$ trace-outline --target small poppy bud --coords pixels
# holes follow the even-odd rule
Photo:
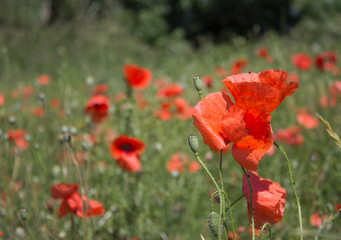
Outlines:
[[[195,87],[198,92],[201,92],[202,90],[202,82],[199,76],[196,76],[193,78],[193,82]]]
[[[210,231],[215,238],[217,238],[219,234],[218,235],[219,229],[219,214],[213,211],[211,213],[210,211],[208,223]]]
[[[20,216],[23,221],[26,221],[27,219],[27,210],[23,208],[19,210]]]
[[[188,142],[191,149],[193,153],[198,153],[199,146],[197,136],[193,134],[192,133],[189,137],[188,135]]]

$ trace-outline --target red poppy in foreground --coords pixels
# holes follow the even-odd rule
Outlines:
[[[137,139],[122,135],[114,140],[109,147],[109,149],[113,157],[118,165],[124,170],[132,172],[136,172],[140,170],[141,166],[140,165],[140,157],[139,155],[143,152],[145,148],[145,144],[141,141]]]
[[[78,192],[78,185],[74,184],[60,183],[61,184],[56,184],[51,187],[50,192],[52,198],[57,199],[63,199],[58,209],[58,217],[62,217],[70,213],[71,213],[81,218],[84,217],[84,212],[86,217],[89,217],[97,215],[103,215],[105,212],[104,208],[101,204],[96,201],[92,200],[87,200],[86,196],[81,196]],[[83,202],[88,206],[83,209]]]
[[[253,72],[239,74],[226,77],[223,81],[222,81],[231,93],[236,103],[240,96],[249,96],[255,98],[256,100],[264,105],[268,113],[270,113],[283,101],[285,97],[291,95],[294,91],[298,89],[298,82],[295,81],[286,83],[287,77],[287,72],[280,70],[275,70],[271,69],[258,73],[251,73]]]
[[[305,71],[310,69],[311,64],[311,60],[309,56],[305,54],[301,53],[298,53],[291,56],[291,61],[294,66],[300,69]]]
[[[7,133],[8,137],[8,140],[15,143],[19,149],[24,150],[28,147],[28,143],[25,137],[27,133],[25,130],[17,129],[13,130],[9,130]]]
[[[102,122],[104,118],[108,117],[109,101],[106,96],[100,95],[94,95],[87,103],[85,109],[85,114],[90,115],[91,118],[93,122],[98,123]]]
[[[268,179],[264,179],[258,176],[256,172],[247,171],[250,180],[252,192],[252,208],[254,220],[255,228],[260,229],[265,223],[269,223],[271,226],[278,222],[282,220],[286,198],[286,190],[277,183],[273,182]],[[248,204],[248,210],[249,220],[251,224],[250,211],[250,197],[249,186],[246,178],[243,174],[242,185],[242,191],[246,200]]]
[[[232,150],[232,154],[235,160],[243,167],[250,170],[257,170],[257,166],[262,157],[273,143],[271,126],[269,122],[271,116],[266,113],[265,107],[254,98],[246,96],[240,97],[234,105],[227,94],[220,92],[216,92],[208,95],[196,105],[193,111],[193,123],[200,132],[203,138],[205,144],[209,146],[211,150],[217,152],[227,147],[230,142],[234,143]]]
[[[132,89],[145,89],[150,83],[152,76],[152,74],[150,70],[143,68],[133,64],[127,64],[123,66],[123,70],[124,76],[127,82]]]

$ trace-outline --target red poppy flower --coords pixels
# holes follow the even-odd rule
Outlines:
[[[7,132],[8,138],[9,141],[14,142],[15,142],[18,148],[22,150],[24,150],[28,147],[28,143],[25,138],[25,137],[27,133],[25,130],[17,129],[15,130],[10,130]]]
[[[28,97],[32,96],[33,92],[34,92],[34,88],[31,86],[26,86],[21,89],[21,93],[24,97]]]
[[[241,73],[244,68],[248,65],[248,61],[244,59],[239,59],[237,60],[232,64],[231,69],[231,73],[232,75],[236,74]]]
[[[259,48],[258,47],[256,54],[258,57],[262,58],[267,61],[267,62],[271,64],[273,61],[272,57],[269,54],[266,48],[264,46]]]
[[[91,115],[90,116],[93,122],[98,123],[99,123],[105,118],[108,116],[109,101],[106,96],[100,95],[94,95],[87,103],[85,109],[85,114]]]
[[[53,99],[51,99],[50,104],[51,107],[53,108],[57,108],[60,104],[60,103],[59,99],[55,98]]]
[[[299,80],[299,75],[295,72],[290,72],[288,75],[287,81],[290,82],[298,82]]]
[[[3,234],[4,233],[0,232],[0,236],[3,236]]]
[[[331,72],[336,75],[339,71],[336,65],[337,58],[335,54],[336,53],[330,52],[323,53],[316,56],[315,61],[315,66],[321,71],[322,71],[326,70]]]
[[[161,120],[166,121],[167,121],[171,119],[171,110],[170,112],[171,103],[169,102],[164,102],[166,103],[162,103],[160,107],[160,110],[159,110],[155,112],[154,111],[154,116],[161,119]]]
[[[312,214],[310,218],[310,224],[315,227],[319,228],[322,224],[322,222],[326,220],[328,217],[328,215],[323,215],[322,218],[318,212],[317,212],[313,214]]]
[[[200,170],[200,164],[194,161],[188,161],[188,157],[186,154],[179,152],[175,152],[168,161],[167,164],[167,168],[168,172],[172,173],[176,172],[177,173],[186,172],[191,173],[195,173],[199,168]]]
[[[77,184],[59,183],[61,184],[56,184],[52,186],[50,190],[52,198],[57,199],[63,199],[58,209],[58,217],[62,217],[70,213],[71,213],[81,218],[84,217],[83,210],[83,203],[89,205],[85,209],[86,218],[97,215],[103,215],[105,212],[104,208],[101,204],[96,201],[92,200],[87,200],[86,196],[82,196],[77,192],[78,188]]]
[[[145,148],[145,144],[141,141],[137,139],[122,135],[114,140],[109,147],[109,149],[113,157],[118,165],[124,170],[130,171],[131,172],[135,172],[140,170],[140,157],[139,155],[143,152]]]
[[[2,107],[4,105],[5,99],[4,95],[2,94],[0,94],[0,107]]]
[[[305,71],[310,69],[311,64],[311,60],[309,56],[303,53],[298,53],[291,56],[291,61],[294,66],[300,69]]]
[[[138,109],[142,110],[143,109],[147,106],[147,101],[146,101],[142,92],[137,92],[134,94],[135,100],[136,100]]]
[[[336,211],[340,211],[339,210],[341,207],[341,203],[338,203],[340,204],[336,204],[334,207],[334,210]]]
[[[213,88],[212,87],[213,80],[213,76],[209,75],[206,75],[202,77],[202,81],[205,87],[209,89]],[[225,74],[224,77],[226,76]]]
[[[123,70],[125,78],[127,82],[132,89],[145,89],[150,83],[152,76],[152,74],[150,70],[143,68],[133,64],[128,64],[123,66]]]
[[[188,172],[190,173],[194,173],[198,170],[199,170],[201,166],[200,165],[198,162],[192,161],[189,163],[189,167]]]
[[[177,84],[169,84],[159,89],[156,96],[161,99],[169,98],[181,95],[183,92],[183,87],[181,85]]]
[[[41,75],[40,74],[37,78],[37,81],[38,85],[42,86],[44,85],[48,85],[50,82],[50,76],[45,74]]]
[[[183,98],[177,97],[179,98],[174,99],[174,104],[176,108],[176,116],[181,119],[187,120],[187,119],[191,118],[193,110],[193,107],[189,105],[187,101]]]
[[[232,150],[232,154],[235,160],[243,167],[250,170],[256,170],[259,162],[262,157],[273,143],[272,138],[272,130],[269,121],[271,116],[265,112],[265,107],[254,98],[246,96],[240,97],[234,105],[228,96],[221,92],[216,92],[208,95],[196,105],[193,111],[193,116],[194,124],[201,133],[204,141],[213,151],[217,152],[226,147],[230,142],[234,143]]]
[[[301,133],[301,128],[298,126],[292,126],[286,129],[279,129],[274,135],[275,142],[276,141],[281,141],[289,145],[297,146],[302,144],[303,142],[303,137]]]
[[[315,128],[317,127],[319,122],[318,121],[317,119],[308,113],[307,112],[305,109],[300,109],[302,110],[299,110],[296,116],[297,122],[306,128],[310,129]]]
[[[98,95],[106,93],[108,90],[108,85],[104,83],[102,84],[100,84],[96,86],[93,90],[93,95]]]
[[[250,180],[252,192],[252,208],[255,227],[260,230],[265,223],[272,225],[276,223],[281,221],[284,213],[284,209],[286,198],[286,190],[276,183],[268,179],[264,179],[258,176],[256,172],[247,171]],[[250,213],[250,195],[248,183],[245,175],[243,175],[242,184],[242,191],[246,200],[248,204],[248,213],[250,222],[251,222]]]
[[[231,93],[236,102],[240,96],[251,96],[264,105],[268,113],[270,113],[283,101],[285,97],[291,95],[298,87],[298,83],[297,81],[286,83],[287,76],[287,72],[280,70],[274,70],[270,69],[257,74],[252,72],[248,73],[245,73],[229,76],[222,81]]]
[[[224,77],[227,75],[228,75],[228,73],[225,69],[220,66],[216,66],[216,68],[215,69],[218,76],[223,78]]]
[[[43,108],[41,107],[33,107],[32,109],[31,107],[31,112],[34,116],[39,117],[43,117],[44,113]]]

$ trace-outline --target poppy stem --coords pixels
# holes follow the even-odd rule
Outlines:
[[[125,134],[129,135],[131,131],[131,118],[133,113],[132,109],[133,110],[132,104],[133,98],[133,92],[131,87],[127,82],[127,96],[126,105],[127,109],[125,113]]]
[[[230,207],[229,207],[229,206],[225,208],[225,213],[228,209],[229,211],[229,208],[230,208],[234,207],[232,206],[235,205],[238,201],[239,203],[239,199],[240,200],[245,196],[243,194],[240,196],[230,204]]]
[[[252,240],[255,240],[255,233],[254,222],[252,206],[252,191],[251,184],[249,178],[249,176],[246,171],[245,168],[241,167],[248,182],[249,190],[249,196],[250,194],[249,200],[250,204],[249,202],[250,213],[252,226]]]
[[[72,240],[76,240],[76,232],[74,218],[73,214],[70,214],[71,228],[71,230]]]
[[[300,227],[300,239],[303,240],[303,235],[302,218],[300,202],[296,191],[295,185],[295,181],[294,183],[291,167],[291,165],[287,155],[283,149],[275,142],[274,143],[274,144],[281,152],[284,156],[286,160],[289,174],[290,179],[293,190],[296,200],[298,210],[298,214]]]
[[[215,186],[218,193],[219,193],[220,205],[219,219],[218,232],[218,239],[221,240],[221,235],[222,215],[223,210],[222,197],[222,192],[214,177],[213,177],[211,173],[206,166],[202,161],[199,156],[198,152],[195,152],[194,154],[196,159],[207,174],[208,175]]]
[[[227,208],[226,207],[224,212],[226,212],[226,208],[227,209],[229,209],[229,213],[231,221],[231,225],[233,237],[234,240],[235,238],[234,222],[233,220],[232,211],[231,209],[232,205],[231,205],[228,197],[225,191],[222,191],[222,192],[225,196],[226,201],[228,206]]]
[[[272,235],[271,232],[271,225],[269,223],[265,223],[262,227],[260,232],[260,236],[259,239],[262,240],[263,240],[263,234],[264,230],[267,230],[264,228],[268,227],[269,236],[268,239],[271,240]]]
[[[219,191],[214,191],[211,196],[211,211],[213,211],[214,210],[213,205],[213,199],[218,192],[219,195]]]

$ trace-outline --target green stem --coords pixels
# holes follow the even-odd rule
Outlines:
[[[222,202],[222,194],[218,184],[217,183],[215,179],[212,175],[211,173],[206,166],[202,161],[200,158],[198,153],[194,153],[195,157],[201,166],[205,171],[210,178],[214,185],[215,185],[217,192],[218,190],[220,201],[220,210],[219,217],[218,234],[218,239],[221,240],[221,219],[222,221],[221,215],[223,210],[222,207],[223,207]]]
[[[275,142],[274,143],[274,144],[281,152],[284,156],[286,160],[289,174],[290,179],[293,190],[296,200],[298,211],[299,222],[300,228],[300,239],[303,240],[303,235],[302,218],[300,202],[296,191],[295,185],[295,181],[294,183],[291,167],[291,165],[287,155],[283,149]]]
[[[203,91],[198,91],[198,94],[201,100],[203,99],[202,92]]]
[[[241,167],[248,182],[249,190],[249,196],[250,194],[249,200],[250,204],[249,202],[250,213],[252,226],[252,240],[255,240],[255,233],[254,222],[252,206],[252,190],[251,185],[248,174],[246,172],[245,168]]]
[[[218,192],[219,194],[219,191],[214,191],[211,196],[211,211],[215,210],[213,208],[213,199]]]
[[[271,225],[269,223],[265,223],[262,227],[260,233],[260,235],[259,239],[262,240],[263,240],[263,233],[266,227],[268,227],[269,233],[269,238],[267,239],[271,240],[272,235],[271,232]]]
[[[24,227],[28,235],[31,240],[35,240],[34,239],[30,232],[26,222],[25,220],[22,220]]]
[[[235,239],[235,235],[234,224],[232,213],[231,207],[233,206],[231,205],[228,197],[226,193],[227,192],[222,191],[222,192],[225,196],[225,198],[227,202],[227,205],[229,206],[224,210],[226,211],[227,208],[228,208],[229,209],[229,213],[231,221],[231,225],[233,237],[233,239]]]
[[[230,204],[230,207],[227,207],[225,210],[225,212],[228,210],[230,209],[228,208],[232,208],[233,204],[234,205],[241,200],[244,196],[243,194],[235,200]]]

